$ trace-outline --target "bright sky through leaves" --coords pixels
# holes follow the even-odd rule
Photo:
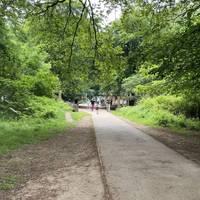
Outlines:
[[[92,3],[96,11],[94,12],[102,12],[102,13],[104,16],[103,21],[105,25],[107,25],[113,21],[114,21],[120,18],[121,14],[121,10],[119,6],[118,8],[117,5],[114,9],[112,5],[112,9],[111,10],[111,6],[107,5],[105,5],[105,3],[100,0],[91,0]]]

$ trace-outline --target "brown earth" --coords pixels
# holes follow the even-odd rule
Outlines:
[[[90,199],[100,200],[104,199],[104,189],[101,176],[100,167],[96,145],[96,141],[91,119],[88,115],[73,129],[66,134],[60,134],[46,141],[36,145],[29,145],[20,150],[14,151],[6,156],[0,157],[0,180],[6,177],[17,177],[17,184],[15,189],[6,191],[0,190],[0,199],[3,200],[26,200],[56,200],[54,199],[65,200],[67,199],[72,200],[92,200]]]

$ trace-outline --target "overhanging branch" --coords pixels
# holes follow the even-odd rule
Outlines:
[[[73,48],[75,41],[75,40],[79,26],[81,21],[83,17],[84,12],[86,8],[87,0],[85,0],[85,3],[84,1],[83,6],[80,17],[76,25],[75,30],[73,36],[72,43],[70,48],[69,63],[69,69],[71,66],[71,62],[72,58]]]

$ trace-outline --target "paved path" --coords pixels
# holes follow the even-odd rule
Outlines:
[[[194,163],[150,137],[126,122],[116,117],[109,113],[101,111],[99,115],[93,112],[93,118],[99,150],[104,167],[108,186],[111,194],[112,200],[200,200],[200,167]]]

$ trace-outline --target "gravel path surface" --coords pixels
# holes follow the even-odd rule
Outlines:
[[[135,128],[131,125],[107,112],[101,111],[99,114],[93,113],[93,118],[96,134],[98,146],[105,173],[107,183],[110,195],[110,199],[117,200],[200,200],[200,167],[195,163],[187,159],[178,153],[172,150],[141,131]]]

